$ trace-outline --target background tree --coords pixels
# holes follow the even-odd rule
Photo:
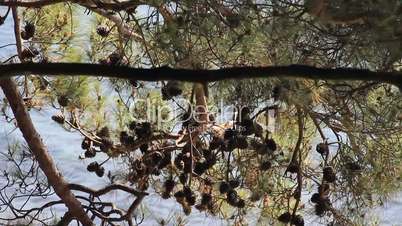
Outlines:
[[[17,54],[5,60],[0,67],[1,85],[10,106],[30,149],[53,189],[62,200],[37,209],[26,210],[16,209],[8,199],[1,200],[3,205],[15,212],[14,218],[45,222],[37,213],[52,205],[65,204],[69,210],[59,224],[67,224],[74,218],[86,226],[97,220],[111,225],[121,222],[134,223],[134,211],[151,187],[164,198],[174,197],[187,215],[196,209],[224,218],[230,218],[236,224],[247,224],[246,212],[261,208],[260,221],[269,224],[280,222],[303,226],[305,214],[314,213],[322,218],[323,222],[339,225],[363,224],[367,210],[386,199],[388,195],[400,188],[401,162],[401,94],[396,85],[401,85],[401,2],[396,0],[383,2],[373,1],[223,1],[53,1],[39,0],[34,1],[0,1],[0,5],[10,7],[0,21],[13,14]],[[122,158],[126,164],[123,170],[110,175],[111,185],[98,191],[75,184],[67,184],[59,174],[34,128],[25,109],[36,109],[50,105],[61,111],[51,119],[68,130],[79,131],[82,135],[83,158],[91,158],[102,152],[111,158]],[[96,202],[97,197],[112,190],[120,190],[137,196],[128,210],[122,210],[106,202]],[[168,112],[158,112],[155,120],[147,115],[148,106],[139,100],[148,100],[159,108],[169,106],[180,109],[178,118],[165,122]],[[100,177],[106,177],[104,163],[93,161],[87,169]],[[235,105],[227,118],[212,114],[220,111],[218,103],[222,100],[225,106]],[[33,196],[49,191],[37,188],[28,192]],[[71,190],[85,192],[89,197],[74,195]],[[177,96],[190,100],[186,105],[179,103]],[[225,78],[244,78],[250,76],[251,80],[221,80]],[[302,201],[301,196],[311,196],[311,201]],[[3,191],[15,185],[7,182]],[[17,74],[16,83],[8,76]],[[84,77],[79,75],[96,75],[100,77]],[[60,62],[88,64],[56,64]],[[317,132],[321,140],[314,142]],[[270,79],[259,79],[255,77],[275,77]],[[52,77],[47,74],[68,75]],[[283,76],[300,77],[294,80]],[[267,126],[275,119],[274,127]],[[176,80],[197,82],[183,83]],[[24,176],[16,179],[23,182]]]

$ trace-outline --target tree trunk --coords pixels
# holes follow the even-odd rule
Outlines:
[[[50,185],[52,186],[56,193],[58,195],[68,208],[70,213],[84,225],[86,226],[90,226],[94,225],[79,202],[69,188],[67,183],[61,174],[57,169],[48,152],[40,136],[37,132],[26,109],[22,98],[17,89],[15,82],[8,78],[6,79],[0,80],[0,85],[10,105],[17,122],[20,130],[30,149],[38,162],[40,167],[46,176]]]

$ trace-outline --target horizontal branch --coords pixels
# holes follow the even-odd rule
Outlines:
[[[384,82],[398,85],[402,84],[402,72],[378,72],[365,69],[345,68],[319,68],[311,66],[301,65],[272,66],[260,67],[237,67],[207,70],[175,69],[168,67],[164,67],[148,69],[140,68],[134,68],[126,66],[116,66],[86,63],[16,63],[10,64],[0,65],[0,79],[3,78],[29,73],[39,75],[51,75],[55,76],[60,75],[80,76],[84,75],[91,76],[99,76],[148,81],[175,80],[191,82],[209,82],[230,79],[270,78],[275,77],[304,78],[318,80],[354,80]]]
[[[69,184],[69,189],[83,192],[88,193],[93,196],[96,197],[102,196],[103,195],[111,191],[116,190],[121,190],[134,195],[138,197],[142,197],[148,195],[148,193],[144,192],[138,191],[130,187],[120,184],[112,184],[103,188],[98,190],[94,190],[88,187],[78,184]]]
[[[95,209],[91,209],[90,207],[83,206],[85,207],[98,217],[109,222],[119,221],[126,220],[128,221],[129,225],[133,225],[130,223],[134,211],[141,203],[144,197],[148,195],[148,193],[136,190],[134,188],[121,184],[112,184],[98,190],[95,190],[85,186],[78,184],[69,184],[69,188],[72,190],[84,192],[89,194],[94,197],[98,197],[112,191],[119,190],[129,193],[138,197],[133,201],[128,209],[125,214],[121,214],[121,211],[117,210],[113,208],[109,213],[116,212],[114,213],[120,212],[121,217],[109,217],[108,213],[106,217],[104,212],[102,213]]]
[[[141,3],[137,1],[132,1],[118,2],[112,3],[99,1],[81,0],[46,0],[26,1],[4,0],[0,0],[0,6],[18,7],[37,8],[60,3],[67,3],[65,2],[77,3],[84,6],[91,7],[99,7],[103,9],[114,10],[124,10],[128,8],[136,7]]]
[[[4,0],[0,0],[0,6],[7,6],[12,7],[10,6],[16,7],[14,6],[25,7],[34,8],[60,3],[65,1],[62,0],[46,0],[28,1],[18,1]]]

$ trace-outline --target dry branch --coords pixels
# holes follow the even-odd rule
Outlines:
[[[383,82],[398,85],[402,84],[402,72],[393,72],[371,71],[366,69],[346,68],[320,68],[312,66],[302,65],[269,66],[263,67],[237,67],[207,70],[203,69],[198,70],[192,69],[176,69],[168,67],[162,67],[149,69],[141,68],[134,68],[126,66],[117,66],[86,63],[15,63],[13,64],[0,65],[0,79],[23,74],[28,73],[40,75],[60,75],[83,76],[81,75],[111,77],[125,79],[131,79],[147,81],[174,80],[193,82],[209,82],[230,79],[265,78],[279,77],[300,78],[319,80],[354,80]]]

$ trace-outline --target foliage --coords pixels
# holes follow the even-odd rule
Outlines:
[[[247,213],[260,209],[259,222],[274,224],[279,221],[300,226],[309,215],[317,214],[323,223],[335,225],[352,225],[364,224],[364,214],[400,189],[401,163],[401,119],[402,99],[399,91],[391,85],[372,82],[346,81],[339,82],[320,80],[257,79],[237,81],[225,81],[200,85],[165,82],[150,83],[133,80],[99,78],[75,77],[29,77],[17,80],[25,86],[24,95],[33,99],[31,105],[52,106],[60,111],[56,121],[67,129],[80,131],[82,135],[84,156],[91,158],[101,151],[112,158],[124,159],[126,171],[109,176],[140,190],[154,192],[165,198],[176,199],[187,216],[193,211],[202,211],[226,219],[237,225],[247,224]],[[23,44],[39,50],[38,55],[28,59],[37,62],[84,62],[141,67],[173,66],[178,68],[209,69],[236,66],[254,66],[302,64],[324,67],[350,67],[389,71],[401,70],[401,1],[334,1],[316,0],[294,1],[206,1],[187,0],[179,2],[150,1],[133,8],[117,9],[120,2],[115,2],[115,11],[101,4],[92,7],[87,4],[60,3],[35,9],[26,7],[20,17],[36,25],[35,35]],[[189,115],[205,96],[208,102],[201,104],[215,119],[202,120],[202,115]],[[97,168],[87,170],[104,177],[103,163],[96,163]],[[91,31],[82,39],[77,37],[81,30]],[[300,197],[313,197],[315,193],[319,199],[304,201]],[[77,40],[86,40],[84,48],[78,47]],[[157,118],[149,118],[149,111],[154,108],[158,112],[151,112]],[[172,120],[166,120],[170,113],[177,113]],[[76,18],[87,18],[91,23],[84,23]],[[224,111],[226,106],[234,106],[229,113]],[[228,113],[228,118],[219,116],[221,112]],[[110,223],[111,214],[102,221]],[[179,103],[180,98],[188,100],[186,104]]]

